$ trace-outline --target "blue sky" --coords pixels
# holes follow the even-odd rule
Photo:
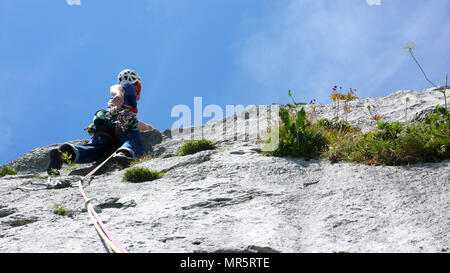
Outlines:
[[[298,101],[308,102],[314,98],[320,103],[330,103],[329,96],[333,85],[356,88],[359,97],[383,96],[401,89],[423,90],[430,87],[402,45],[412,40],[418,45],[415,54],[433,82],[444,85],[445,73],[450,71],[449,47],[450,43],[450,1],[446,0],[175,0],[70,0],[1,0],[0,5],[0,95],[0,164],[6,163],[37,147],[90,137],[82,130],[91,122],[94,111],[105,108],[109,95],[109,86],[115,83],[117,73],[126,68],[136,69],[143,79],[142,97],[139,103],[139,118],[160,130],[169,129],[177,119],[170,116],[172,108],[179,103],[193,107],[194,96],[202,96],[203,104],[232,105],[267,104],[288,101],[287,90],[292,89]]]

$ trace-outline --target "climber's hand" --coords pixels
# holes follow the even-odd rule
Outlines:
[[[119,107],[123,104],[124,100],[123,96],[119,95],[116,96],[111,98],[108,103],[108,106],[114,106]]]

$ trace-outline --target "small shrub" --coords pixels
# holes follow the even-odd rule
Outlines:
[[[189,141],[186,143],[179,149],[178,154],[180,156],[188,155],[190,154],[194,154],[201,151],[207,150],[211,150],[216,149],[216,144],[213,142],[209,140],[202,138],[204,139]]]
[[[18,172],[14,169],[8,166],[3,166],[0,170],[0,177],[2,177],[6,175],[16,175],[17,173]]]
[[[379,122],[377,126],[377,131],[376,129],[375,137],[376,137],[383,140],[395,140],[399,137],[400,133],[404,131],[405,127],[402,122]]]
[[[292,134],[286,130],[282,129],[280,131],[280,142],[276,150],[268,153],[275,156],[291,156],[307,158],[308,159],[320,156],[320,155],[326,148],[327,142],[324,136],[323,131],[316,127],[310,126],[300,130]]]
[[[123,181],[128,182],[135,182],[135,183],[139,182],[152,181],[163,177],[165,173],[163,173],[156,171],[151,170],[147,168],[133,168],[126,171],[123,177]]]
[[[295,104],[287,104],[286,107],[280,107],[280,113],[279,113],[281,121],[279,132],[279,144],[275,151],[264,152],[265,155],[282,156],[292,156],[310,158],[316,157],[320,155],[326,147],[326,140],[320,127],[316,126],[311,126],[311,122],[308,121],[306,117],[306,113],[304,108],[298,109],[299,105],[305,105],[305,103],[297,103],[293,98],[291,91],[289,90],[288,94]]]
[[[355,128],[347,122],[343,120],[338,121],[336,120],[321,119],[317,121],[317,123],[318,125],[327,130],[336,130],[340,132],[353,132],[357,130],[356,128]]]
[[[72,162],[72,154],[70,154],[67,152],[62,152],[63,160],[67,163],[68,167],[65,171],[64,169],[65,174],[67,175],[71,172],[77,169],[77,165]]]
[[[62,204],[54,204],[53,208],[52,206],[53,213],[58,215],[65,216],[70,216],[73,214],[67,210]]]

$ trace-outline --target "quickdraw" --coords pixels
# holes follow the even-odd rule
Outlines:
[[[112,107],[107,110],[100,110],[95,113],[93,121],[88,127],[84,129],[89,135],[94,135],[98,130],[98,126],[102,127],[103,125],[108,123],[115,127],[116,129],[120,129],[124,131],[129,130],[127,129],[137,130],[138,122],[136,116],[137,115],[128,109],[119,109],[115,107]]]
[[[128,109],[124,109],[118,110],[111,109],[106,115],[106,117],[111,119],[115,125],[117,127],[124,131],[131,128],[132,129],[136,129],[137,127],[138,122],[135,114],[129,110]]]

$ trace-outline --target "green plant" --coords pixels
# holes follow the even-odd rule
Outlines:
[[[183,146],[179,149],[177,154],[180,156],[186,156],[184,155],[194,154],[201,151],[207,150],[211,150],[216,149],[216,144],[213,142],[209,140],[203,138],[199,140],[194,140],[186,142]]]
[[[437,104],[436,109],[436,113],[432,114],[428,114],[425,119],[424,122],[426,124],[430,127],[430,134],[434,136],[434,137],[450,139],[450,110],[444,108]]]
[[[293,102],[293,104],[287,104],[287,107],[291,108],[289,109],[294,109],[300,106],[303,106],[308,104],[306,103],[300,102],[296,102],[292,94],[291,90],[288,90],[288,95],[291,99]]]
[[[51,167],[50,176],[50,177],[54,178],[60,175],[60,174],[59,170],[52,168]]]
[[[16,175],[17,173],[18,172],[14,169],[8,166],[3,166],[0,170],[0,177],[2,177],[6,175]]]
[[[399,122],[381,122],[377,124],[377,129],[374,135],[375,135],[376,138],[379,138],[383,140],[387,140],[391,139],[392,140],[396,140],[400,134],[404,129],[404,127],[403,123]]]
[[[351,132],[358,130],[347,122],[343,120],[338,121],[336,120],[321,119],[317,121],[317,124],[323,128],[329,130],[336,130],[340,132]]]
[[[71,216],[71,212],[70,212],[61,204],[54,204],[54,206],[52,208],[53,213],[58,215],[65,216]]]
[[[376,121],[379,121],[383,118],[379,115],[375,115],[371,118]]]
[[[405,120],[409,119],[408,118],[408,110],[407,112],[408,108],[408,104],[410,101],[410,97],[406,96],[403,98],[403,99],[405,103]]]
[[[413,53],[413,49],[414,49],[418,46],[413,42],[409,42],[404,45],[404,48],[408,50],[411,56],[420,69],[424,76],[426,81],[427,81],[433,86],[439,89],[435,90],[440,92],[444,95],[445,107],[447,109],[448,109],[447,105],[446,92],[448,84],[448,75],[446,72],[446,83],[444,88],[438,88],[437,85],[430,81],[422,67],[418,61],[415,57]]]
[[[126,171],[123,177],[123,181],[130,182],[135,182],[135,183],[139,182],[152,181],[163,177],[164,173],[156,171],[151,170],[147,168],[133,168]]]
[[[364,104],[369,113],[369,115],[371,119],[376,121],[380,121],[382,118],[378,113],[377,115],[376,107],[374,105],[367,103]]]
[[[317,105],[312,105],[311,108],[312,109],[311,114],[309,120],[312,122],[316,122],[317,120],[317,115],[316,108],[317,110]]]
[[[64,171],[66,175],[70,173],[72,171],[77,169],[76,164],[73,164],[72,161],[72,154],[71,154],[68,152],[62,152],[62,155],[64,162],[65,160],[68,165],[68,168],[65,170]]]
[[[347,92],[348,93],[342,93],[342,86],[339,87],[339,92],[337,86],[335,86],[331,89],[333,90],[331,95],[330,96],[331,99],[337,103],[335,120],[339,120],[339,102],[342,101],[344,102],[344,107],[343,105],[345,116],[349,111],[350,113],[350,109],[348,106],[349,101],[351,101],[357,99],[355,95],[356,89],[354,91],[351,87]]]
[[[280,114],[281,124],[279,130],[279,146],[273,151],[263,153],[265,154],[279,156],[295,156],[308,158],[312,158],[318,156],[326,146],[326,141],[321,131],[316,128],[311,126],[311,122],[306,119],[306,113],[303,106],[299,111],[298,107],[301,105],[306,105],[306,103],[297,103],[292,95],[291,90],[287,93],[294,103],[295,104],[287,104],[286,107],[280,107],[279,116]]]

